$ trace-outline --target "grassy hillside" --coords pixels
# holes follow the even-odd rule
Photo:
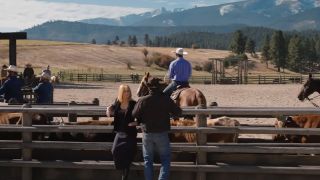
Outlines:
[[[116,73],[126,74],[135,73],[141,74],[147,71],[158,74],[165,74],[167,71],[156,66],[146,67],[143,60],[144,56],[141,50],[146,47],[126,47],[103,45],[86,44],[65,42],[49,41],[19,40],[17,43],[17,61],[18,67],[22,70],[25,66],[25,64],[30,63],[39,71],[49,65],[52,67],[53,71],[64,70],[76,70],[86,72],[93,72]],[[193,66],[198,65],[202,66],[203,62],[208,62],[208,58],[222,58],[232,54],[228,51],[226,51],[207,49],[184,49],[190,53],[184,57],[189,60],[190,60]],[[260,60],[251,58],[249,63],[253,64],[251,70],[250,68],[249,73],[263,73],[263,74],[278,73],[272,68],[266,68],[265,64],[260,64]],[[8,64],[8,41],[0,41],[0,64]],[[150,56],[153,52],[158,52],[174,56],[172,52],[176,48],[159,48],[147,47]],[[200,71],[193,71],[193,75],[209,75],[209,73]],[[235,73],[236,69],[227,69],[227,73]],[[129,62],[132,68],[128,70],[127,65]]]

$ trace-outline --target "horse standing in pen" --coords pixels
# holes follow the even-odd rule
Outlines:
[[[179,107],[188,106],[193,106],[206,107],[206,99],[203,93],[199,90],[195,88],[189,87],[190,88],[177,89],[171,96],[171,97],[176,103]],[[153,78],[148,71],[143,77],[138,88],[137,92],[137,96],[139,97],[144,96],[149,94],[149,89],[148,91],[147,85],[148,79]],[[168,85],[165,83],[160,83],[161,85],[160,89],[162,90]],[[158,79],[157,77],[158,81],[162,81],[159,77]]]

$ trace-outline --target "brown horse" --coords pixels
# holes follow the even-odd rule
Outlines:
[[[298,96],[298,98],[300,101],[304,101],[305,99],[309,99],[309,95],[314,94],[312,93],[316,92],[320,93],[320,79],[314,79],[312,78],[312,74],[309,74],[309,78],[305,84],[304,83],[303,87],[300,92]]]
[[[206,99],[203,93],[199,90],[195,88],[188,88],[183,90],[182,90],[179,96],[175,101],[178,106],[197,106],[206,107]],[[145,74],[141,81],[138,89],[137,92],[138,97],[144,96],[148,94],[149,92],[146,84],[149,78],[153,78],[152,77],[149,72]],[[162,90],[169,84],[163,83],[161,83],[161,85],[160,89]]]

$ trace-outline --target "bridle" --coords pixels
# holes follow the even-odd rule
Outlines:
[[[307,100],[314,106],[318,108],[320,108],[319,105],[318,105],[311,100],[315,99],[320,96],[320,95],[318,95],[312,98],[306,97]]]

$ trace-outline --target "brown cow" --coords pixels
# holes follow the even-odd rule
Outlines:
[[[0,113],[0,124],[6,125],[13,124],[18,125],[22,123],[22,113]],[[46,115],[40,114],[33,114],[32,117],[32,124],[37,125],[43,125],[48,124],[48,119]],[[21,139],[21,133],[9,132],[1,132],[0,135],[1,139]],[[44,139],[44,133],[33,133],[33,139],[40,140]]]
[[[320,128],[320,115],[299,115],[297,116],[289,116],[285,118],[279,118],[279,116],[275,122],[275,127],[278,128]],[[320,136],[316,136],[312,135],[311,136],[307,135],[293,135],[279,134],[274,136],[273,140],[279,142],[303,143],[319,143],[320,141]]]
[[[224,126],[233,127],[241,125],[238,121],[225,116],[220,118],[212,119],[208,119],[207,122],[207,127]],[[207,138],[207,142],[217,142],[221,143],[230,142],[237,142],[238,138],[238,134],[223,134],[211,133],[213,134],[208,134]],[[196,142],[196,134],[194,133],[173,133],[171,137],[171,141],[174,142],[190,142],[188,143]],[[192,120],[181,120],[177,121],[171,121],[171,126],[196,126],[196,122]]]
[[[0,113],[0,124],[19,124],[19,122],[20,122],[22,118],[21,113]]]
[[[56,134],[56,137],[52,137],[52,139],[57,140],[65,140],[78,141],[103,142],[112,142],[114,139],[115,133],[60,133]],[[113,120],[82,120],[84,121],[72,122],[67,122],[63,124],[70,125],[103,125],[108,126],[113,125]]]

